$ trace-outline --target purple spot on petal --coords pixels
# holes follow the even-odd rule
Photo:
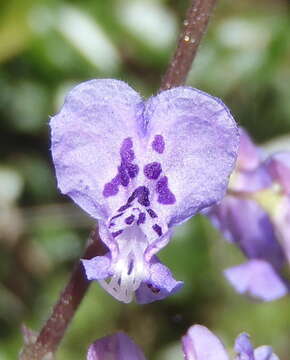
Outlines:
[[[125,222],[127,225],[131,225],[134,221],[134,217],[135,219],[134,215],[132,215],[130,216],[125,219]]]
[[[162,204],[167,205],[174,204],[176,201],[174,194],[172,193],[168,187],[168,178],[165,176],[163,176],[163,177],[159,179],[156,185],[156,191],[158,194],[158,202]]]
[[[125,187],[129,185],[131,179],[136,177],[139,171],[138,165],[132,163],[135,157],[133,149],[133,142],[131,138],[127,138],[123,140],[120,150],[121,163],[118,167],[118,171],[116,176],[109,182],[104,186],[103,193],[104,196],[107,197],[115,195],[118,193],[118,189],[120,184]]]
[[[127,204],[129,203],[126,204],[122,206],[117,210],[120,212],[122,212],[126,210],[130,207],[131,207],[131,204]]]
[[[159,293],[160,291],[160,289],[156,287],[155,287],[151,284],[147,284],[147,287],[154,293]]]
[[[146,218],[146,214],[142,212],[141,212],[138,217],[137,224],[138,225],[145,223]]]
[[[158,235],[159,236],[163,235],[162,234],[162,229],[158,224],[154,224],[152,227],[152,228]]]
[[[161,154],[163,153],[165,148],[165,144],[164,139],[162,135],[155,135],[154,139],[152,143],[152,149]]]
[[[118,231],[114,232],[113,231],[112,236],[115,238],[120,235],[123,231],[124,230],[120,230]]]
[[[131,203],[137,196],[138,200],[138,201],[141,205],[148,206],[150,205],[149,196],[149,191],[147,187],[143,186],[138,186],[140,187],[136,188],[128,199],[127,203]]]
[[[137,175],[139,171],[139,169],[138,165],[129,163],[125,165],[127,166],[126,167],[129,177],[131,178],[135,178]]]
[[[125,187],[128,186],[129,182],[129,177],[126,170],[125,166],[122,163],[118,168],[119,176],[121,184],[122,185]]]
[[[119,213],[121,214],[118,214],[112,217],[111,220],[115,219],[123,215],[123,213]]]
[[[103,191],[103,196],[107,197],[116,195],[117,194],[119,190],[118,189],[118,185],[116,185],[110,182],[110,183],[105,184]]]
[[[153,210],[149,208],[150,209],[146,209],[146,210],[152,219],[153,218],[157,218],[158,216]]]
[[[160,175],[162,171],[162,168],[160,163],[156,162],[152,162],[144,166],[144,175],[149,179],[156,180]]]
[[[148,206],[150,205],[149,196],[149,190],[148,188],[144,186],[141,186],[136,189],[138,198],[138,202],[142,205],[144,206]]]
[[[133,143],[131,138],[125,138],[121,146],[120,152],[121,158],[125,163],[129,163],[133,161],[135,156],[132,147],[133,147]]]
[[[128,203],[132,203],[130,202],[134,201],[138,194],[138,193],[137,189],[135,189],[128,199],[127,202]]]

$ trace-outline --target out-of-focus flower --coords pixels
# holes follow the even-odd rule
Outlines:
[[[279,360],[278,356],[277,355],[273,353],[273,350],[271,346],[264,345],[254,349],[250,341],[250,336],[246,333],[241,333],[237,338],[235,342],[235,351],[237,354],[236,360]]]
[[[163,92],[143,102],[139,95],[125,83],[117,80],[104,79],[88,81],[77,86],[70,92],[60,113],[51,119],[52,137],[52,152],[59,188],[99,222],[100,237],[108,248],[107,254],[83,261],[88,279],[97,280],[113,296],[123,302],[130,302],[135,292],[138,303],[147,303],[161,299],[175,292],[183,285],[175,280],[167,267],[160,263],[155,254],[169,242],[173,226],[183,222],[201,210],[214,204],[222,198],[226,191],[229,176],[235,164],[239,137],[236,125],[228,110],[220,100],[193,88],[179,87]]]
[[[125,334],[121,332],[116,333],[116,334],[104,337],[96,341],[89,347],[87,356],[87,360],[146,360],[144,355],[137,345]]]
[[[226,270],[225,275],[238,292],[248,294],[253,297],[268,301],[284,296],[289,290],[289,284],[281,275],[282,269],[286,262],[286,255],[290,260],[290,202],[289,198],[290,182],[290,153],[277,154],[265,159],[260,149],[255,146],[245,131],[241,129],[241,138],[236,168],[232,175],[227,194],[220,204],[211,208],[208,214],[212,221],[228,240],[234,242],[243,252],[250,261]]]
[[[182,346],[185,360],[229,360],[229,356],[221,340],[208,329],[200,325],[195,325],[190,327],[186,335],[182,337]],[[102,338],[94,342],[89,348],[87,356],[87,360],[146,360],[142,352],[127,335],[120,333],[116,334]],[[279,360],[270,346],[261,346],[255,349],[253,348],[248,334],[242,333],[236,339],[234,349],[237,355],[235,360]]]

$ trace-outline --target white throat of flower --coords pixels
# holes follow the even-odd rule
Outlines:
[[[107,280],[99,280],[100,285],[108,292],[117,299],[125,303],[129,303],[133,300],[134,293],[139,287],[142,281],[146,280],[148,273],[148,269],[145,262],[144,253],[148,245],[147,239],[139,226],[135,225],[126,228],[116,239],[119,249],[119,254],[117,260],[112,265],[113,276]]]

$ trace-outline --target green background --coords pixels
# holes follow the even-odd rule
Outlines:
[[[187,1],[135,0],[11,0],[0,4],[0,307],[0,360],[15,359],[22,345],[20,329],[22,322],[34,330],[40,329],[59,293],[66,282],[75,260],[79,258],[90,230],[94,224],[88,216],[57,191],[49,149],[48,118],[60,109],[65,94],[72,86],[87,79],[109,77],[123,79],[147,97],[157,91],[174,47],[187,5]],[[143,306],[120,304],[93,283],[59,349],[58,359],[78,360],[84,358],[88,345],[97,338],[120,330],[126,331],[140,344],[150,359],[181,359],[179,339],[194,322],[204,324],[219,335],[230,350],[238,333],[245,331],[251,333],[254,345],[271,344],[283,360],[290,357],[290,307],[288,298],[269,303],[258,303],[235,293],[222,275],[223,269],[242,262],[243,258],[238,249],[224,241],[204,217],[197,216],[177,230],[171,242],[160,254],[161,259],[171,268],[176,278],[185,281],[184,289],[178,294],[161,302]],[[189,77],[188,83],[221,98],[230,108],[237,122],[247,128],[256,141],[260,143],[275,139],[275,147],[289,147],[290,122],[290,6],[288,1],[276,0],[220,0]]]

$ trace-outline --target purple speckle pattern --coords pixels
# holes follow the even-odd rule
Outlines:
[[[165,148],[165,144],[164,139],[162,135],[155,135],[154,139],[152,143],[152,146],[153,150],[154,150],[160,154],[162,154],[164,152]]]
[[[123,214],[122,212],[112,217],[111,220],[121,217]]]
[[[109,183],[105,184],[103,192],[103,195],[106,197],[113,196],[117,194],[119,189],[118,190],[118,185],[116,185],[111,182],[112,183]]]
[[[144,206],[148,206],[150,205],[149,196],[150,193],[148,188],[145,186],[140,186],[136,188],[130,196],[127,201],[127,204],[123,206],[132,206],[128,204],[130,204],[137,198],[139,203]]]
[[[133,149],[133,142],[131,138],[125,138],[122,143],[120,150],[121,163],[118,167],[118,172],[116,176],[109,182],[104,185],[103,193],[104,197],[114,196],[118,193],[119,189],[119,184],[126,188],[129,184],[131,179],[135,178],[138,175],[139,169],[138,165],[132,163],[135,158],[135,155]]]
[[[170,205],[175,203],[176,201],[176,199],[174,195],[170,190],[168,187],[168,180],[167,176],[163,176],[163,177],[159,179],[156,185],[156,191],[158,194],[158,202],[164,205]]]
[[[147,283],[147,287],[153,292],[151,293],[158,294],[160,292],[160,288],[158,288],[149,283],[148,285]]]
[[[147,211],[147,212],[151,218],[156,218],[159,216],[154,212],[155,211],[150,208],[149,208],[145,210]]]
[[[120,180],[121,185],[125,187],[127,187],[129,183],[130,179],[128,173],[127,174],[127,169],[124,165],[123,162],[118,168],[118,172]]]
[[[127,163],[126,165],[126,169],[128,173],[128,174],[131,179],[134,178],[138,175],[139,169],[138,165],[130,163]]]
[[[140,186],[135,190],[137,194],[138,200],[138,202],[142,205],[146,207],[150,205],[149,196],[150,193],[148,188],[145,186]]]
[[[122,162],[126,163],[130,163],[134,160],[135,156],[133,149],[133,143],[131,138],[125,138],[121,146],[120,153],[122,161]]]
[[[119,175],[118,175],[112,179],[110,183],[105,184],[103,192],[103,195],[106,197],[113,196],[117,194],[119,189],[118,188],[118,187],[120,184],[121,183]]]
[[[136,216],[132,215],[130,216],[125,219],[125,223],[128,225],[131,225],[134,221],[135,217]]]
[[[162,236],[162,229],[158,224],[154,224],[152,227],[152,229],[159,235],[157,236]]]
[[[144,224],[146,219],[146,214],[143,212],[141,212],[138,217],[137,224],[137,225]]]
[[[118,231],[114,232],[113,231],[112,236],[115,238],[120,235],[123,231],[124,230],[120,230]]]
[[[146,164],[144,167],[144,174],[148,179],[153,180],[157,180],[160,175],[162,171],[162,168],[160,163],[158,162],[151,162],[153,163]]]
[[[133,206],[129,203],[126,204],[121,206],[118,210],[118,212],[122,212],[126,210],[130,207]]]

